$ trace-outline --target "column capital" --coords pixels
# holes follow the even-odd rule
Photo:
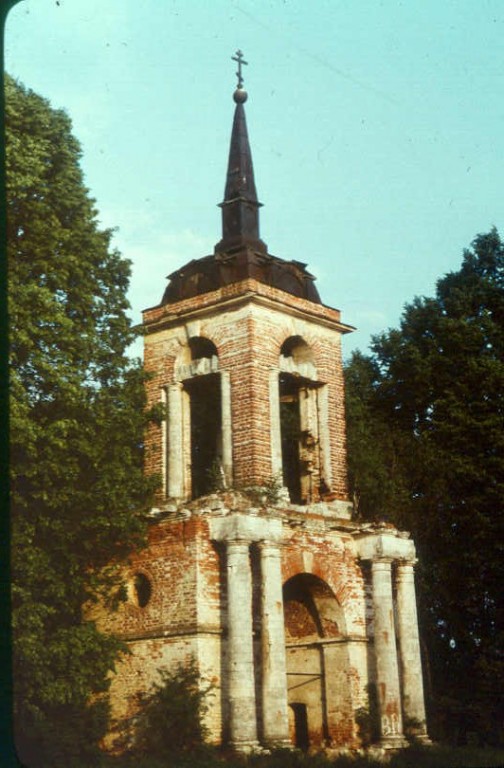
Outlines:
[[[243,540],[250,543],[257,542],[261,540],[272,541],[276,540],[280,541],[282,537],[282,520],[279,518],[265,518],[252,516],[241,512],[238,512],[220,517],[211,518],[210,523],[210,538],[217,541]]]
[[[267,555],[267,554],[272,555],[276,554],[280,555],[280,551],[282,544],[281,542],[273,539],[262,539],[257,542],[258,548],[262,554]]]
[[[246,538],[240,537],[229,538],[223,539],[223,543],[224,543],[228,551],[231,549],[240,550],[249,549],[251,542],[251,540]]]

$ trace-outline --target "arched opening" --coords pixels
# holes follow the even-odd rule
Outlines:
[[[279,398],[280,404],[280,431],[283,483],[288,489],[291,501],[298,504],[305,504],[319,499],[320,469],[319,420],[317,390],[320,385],[316,380],[313,350],[300,336],[293,336],[286,339],[282,345],[280,352]]]
[[[301,437],[301,423],[299,402],[300,392],[300,378],[287,373],[282,373],[279,380],[280,394],[280,419],[283,485],[288,489],[291,502],[302,504],[300,443]]]
[[[149,603],[152,592],[152,586],[149,578],[144,574],[139,572],[134,575],[132,586],[133,598],[135,602],[139,607],[144,608]]]
[[[284,341],[281,347],[280,353],[283,358],[291,358],[295,364],[309,363],[313,363],[313,353],[311,348],[304,340],[301,336],[291,336]]]
[[[300,400],[302,388],[308,384],[307,380],[300,376],[298,368],[303,363],[312,363],[312,350],[300,336],[291,336],[284,341],[280,349],[281,371],[279,381],[280,413],[280,423],[283,485],[288,489],[290,498],[293,503],[301,504],[307,502],[306,483],[302,482],[303,473],[302,444],[302,424]]]
[[[191,363],[186,367],[191,376],[183,381],[184,390],[189,396],[191,498],[196,498],[219,489],[222,485],[222,424],[221,401],[221,384],[220,375],[217,371],[218,367],[217,349],[212,341],[204,337],[194,337],[189,340],[189,348],[191,355]]]
[[[221,480],[219,480],[221,463],[222,447],[221,437],[222,433],[220,376],[217,373],[194,377],[183,384],[190,397],[190,430],[191,452],[191,492],[192,498],[196,498],[219,489]]]
[[[353,719],[353,712],[350,704],[348,675],[349,665],[344,628],[344,617],[342,609],[330,587],[321,579],[311,574],[303,573],[293,577],[286,582],[283,588],[288,690],[288,702],[291,708],[290,726],[292,742],[304,750],[309,746],[332,743],[338,740],[342,722],[348,721],[350,730]]]
[[[210,358],[217,357],[218,353],[215,344],[210,340],[204,337],[192,337],[189,341],[189,346],[191,353],[191,357],[192,361],[204,358]]]

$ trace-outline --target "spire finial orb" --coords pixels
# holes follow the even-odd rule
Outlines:
[[[237,50],[235,56],[230,58],[238,63],[238,69],[236,75],[238,79],[237,88],[232,96],[236,104],[243,103],[247,100],[248,94],[243,88],[242,65],[249,65],[243,58],[243,54],[241,50]]]

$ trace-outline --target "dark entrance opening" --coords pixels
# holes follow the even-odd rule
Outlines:
[[[293,703],[290,705],[294,714],[294,738],[295,746],[305,752],[309,749],[309,737],[307,711],[306,704],[300,703]]]
[[[291,502],[298,504],[302,503],[301,488],[300,442],[301,429],[299,399],[299,392],[300,382],[299,378],[283,372],[280,376],[280,416],[283,480],[283,485],[288,488]]]
[[[219,471],[222,450],[221,443],[221,407],[220,378],[219,374],[209,374],[201,376],[197,376],[185,382],[185,387],[190,396],[191,444],[191,464],[192,498],[196,498],[216,490],[216,477]]]

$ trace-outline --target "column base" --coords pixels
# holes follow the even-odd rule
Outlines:
[[[427,734],[413,734],[410,739],[409,738],[410,743],[419,744],[423,746],[432,746],[433,742]]]
[[[267,749],[272,750],[276,750],[285,749],[292,750],[296,748],[289,739],[282,739],[264,739],[264,745]]]
[[[262,747],[260,745],[258,741],[241,741],[237,742],[229,742],[229,748],[234,752],[240,754],[245,754],[245,755],[258,753],[262,751]]]
[[[394,735],[390,736],[384,737],[378,742],[380,747],[386,750],[396,750],[403,749],[409,746],[409,741],[402,735]]]

